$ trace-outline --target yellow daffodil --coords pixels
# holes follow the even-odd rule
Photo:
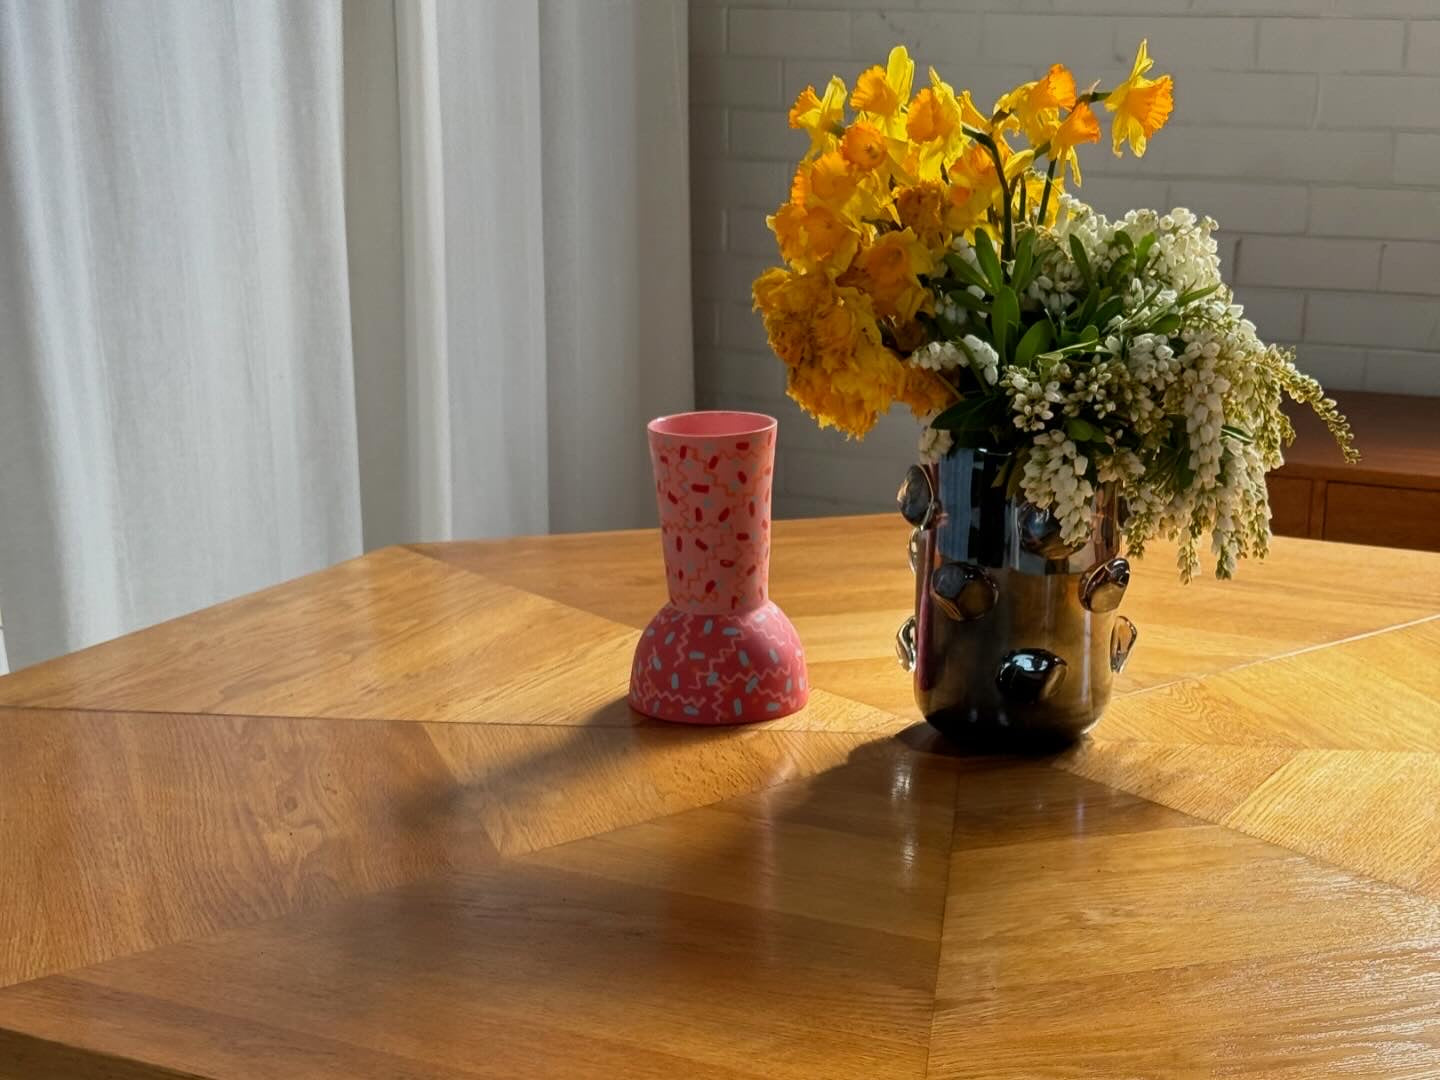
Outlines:
[[[1076,85],[1073,75],[1064,65],[1054,64],[1042,79],[1020,85],[1000,98],[995,105],[995,114],[1005,114],[1001,122],[1001,128],[1017,128],[1023,131],[1033,146],[1038,148],[1050,141],[1061,122],[1061,109],[1073,109],[1077,99]]]
[[[951,209],[949,204],[947,187],[939,181],[920,181],[915,184],[896,189],[893,202],[896,219],[901,227],[912,229],[922,243],[932,250],[944,250],[955,233],[949,224]]]
[[[1142,39],[1130,76],[1107,94],[1105,101],[1106,109],[1115,114],[1111,124],[1114,156],[1121,156],[1124,143],[1128,140],[1137,158],[1145,154],[1148,139],[1165,124],[1173,108],[1173,79],[1167,74],[1154,81],[1143,76],[1154,64],[1148,56],[1147,42]]]
[[[817,156],[833,147],[836,139],[843,132],[846,89],[844,82],[839,77],[831,77],[823,99],[818,96],[813,86],[807,86],[797,98],[789,113],[789,127],[808,131],[811,141],[806,160]]]
[[[964,104],[951,87],[941,79],[935,69],[930,68],[931,85],[919,92],[909,106],[906,115],[906,133],[912,144],[918,144],[918,153],[914,155],[914,173],[922,180],[939,180],[944,163],[961,153],[967,140],[963,130]]]
[[[793,266],[809,270],[828,270],[837,274],[848,268],[858,248],[861,233],[849,221],[825,206],[810,206],[789,202],[765,220],[777,237],[782,257]]]
[[[1081,180],[1078,158],[1074,151],[1075,147],[1083,143],[1099,142],[1101,135],[1100,125],[1088,103],[1081,102],[1072,108],[1050,139],[1049,157],[1058,163],[1062,172],[1068,160],[1074,182],[1079,185]]]
[[[896,46],[889,54],[886,68],[872,67],[858,77],[850,101],[851,106],[868,117],[874,126],[893,138],[904,138],[905,124],[902,108],[910,99],[915,65],[904,46]]]
[[[948,171],[950,182],[948,197],[951,207],[950,219],[955,223],[957,231],[969,229],[983,220],[992,205],[1000,201],[1001,186],[994,162],[987,148],[974,141],[958,159],[951,164]]]
[[[876,313],[904,320],[913,319],[917,312],[931,301],[930,293],[918,280],[919,275],[931,273],[935,264],[935,258],[931,251],[916,235],[912,229],[907,228],[881,234],[874,242],[859,251],[849,271],[839,279],[844,284],[858,287],[872,299]]]
[[[969,91],[956,92],[931,68],[929,85],[912,94],[914,64],[903,46],[894,48],[886,65],[863,72],[848,97],[845,83],[833,77],[821,93],[807,86],[790,109],[789,124],[810,134],[810,146],[795,172],[788,201],[767,219],[787,266],[766,271],[754,282],[753,295],[772,349],[787,367],[787,393],[821,424],[860,438],[898,401],[924,417],[952,404],[958,395],[945,373],[910,364],[905,358],[934,338],[932,280],[956,236],[989,235],[997,248],[1013,248],[1019,226],[1054,227],[1067,179],[1079,184],[1078,146],[1101,139],[1094,86],[1080,92],[1071,71],[1056,63],[1040,79],[1017,86],[998,101],[994,116],[978,111]],[[1103,98],[1113,115],[1116,152],[1127,142],[1142,155],[1148,138],[1167,121],[1173,102],[1172,80],[1146,78],[1151,64],[1143,41],[1130,77]],[[1059,170],[1050,182],[1034,168],[1038,150]],[[1023,131],[1030,145],[1017,153],[1006,140]]]
[[[772,348],[787,366],[787,394],[824,427],[833,426],[851,436],[863,437],[897,399],[924,413],[943,407],[954,397],[928,373],[916,373],[885,345],[869,298],[857,288],[841,286],[822,275],[771,269],[756,280],[753,291],[755,306],[761,313]]]
[[[840,144],[840,152],[843,158],[855,168],[864,171],[872,171],[883,165],[889,156],[886,137],[872,125],[857,121],[846,129]]]

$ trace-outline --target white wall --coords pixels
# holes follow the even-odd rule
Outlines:
[[[783,396],[783,374],[749,305],[749,282],[778,257],[763,218],[781,201],[806,136],[786,128],[786,109],[800,89],[838,72],[848,82],[897,42],[907,44],[921,69],[932,62],[955,87],[971,87],[983,102],[1059,60],[1072,68],[1081,83],[1124,75],[1138,39],[1148,36],[1157,69],[1176,76],[1176,111],[1143,160],[1115,160],[1105,145],[1087,148],[1083,197],[1111,214],[1133,206],[1186,206],[1219,219],[1227,274],[1266,339],[1297,345],[1300,365],[1334,388],[1440,395],[1440,0],[733,0],[691,0],[692,194],[697,385],[702,407],[743,406],[770,411],[781,418],[782,450],[776,498],[780,516],[853,511],[888,506],[917,435],[909,414],[889,416],[860,447],[821,432]]]

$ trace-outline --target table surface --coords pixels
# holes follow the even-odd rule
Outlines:
[[[682,729],[639,719],[623,703],[636,632],[664,599],[656,538],[645,532],[393,548],[0,679],[0,1077],[807,1077],[1432,1077],[1440,1075],[1440,555],[1277,539],[1268,563],[1244,566],[1237,582],[1178,585],[1165,548],[1140,561],[1123,609],[1140,627],[1139,645],[1093,738],[1043,761],[955,757],[920,724],[890,642],[912,596],[903,522],[888,517],[776,523],[772,590],[805,639],[815,693],[806,712],[744,729]]]

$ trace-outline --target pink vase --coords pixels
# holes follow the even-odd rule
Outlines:
[[[793,624],[768,597],[771,494],[777,421],[757,413],[714,411],[659,417],[648,425],[669,600],[643,632],[635,652],[629,694],[630,705],[642,714],[669,721],[697,724],[740,724],[779,718],[803,708],[809,698],[803,650]]]

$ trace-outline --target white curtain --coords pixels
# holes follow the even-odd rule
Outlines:
[[[644,524],[651,518],[642,420],[692,402],[687,230],[685,4],[662,0],[310,0],[304,3],[206,0],[0,0],[0,604],[12,666],[20,666],[394,542]]]

